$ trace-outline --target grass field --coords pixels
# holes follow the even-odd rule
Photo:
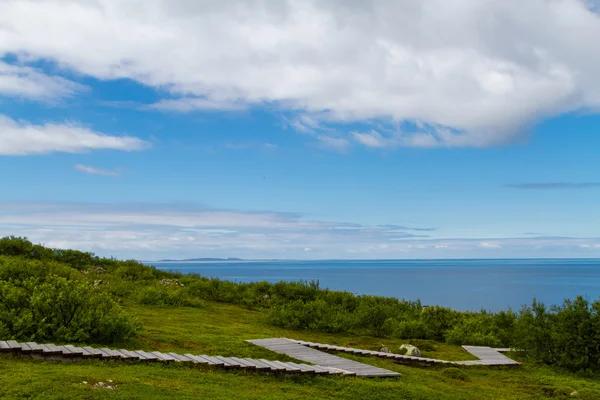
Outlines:
[[[534,399],[561,398],[600,399],[600,383],[597,377],[584,377],[550,368],[528,364],[515,368],[463,367],[464,380],[443,371],[448,367],[421,368],[398,365],[386,359],[338,354],[341,356],[400,372],[401,378],[373,379],[349,377],[295,376],[268,375],[256,372],[213,370],[207,367],[176,364],[148,364],[129,362],[91,360],[73,363],[48,362],[10,356],[0,356],[0,398],[59,399],[155,399],[162,398],[185,399],[485,399]],[[285,357],[247,343],[246,339],[273,337],[286,337],[375,350],[384,345],[394,350],[402,341],[359,336],[328,334],[280,329],[267,324],[262,313],[230,305],[208,302],[205,308],[173,308],[125,304],[126,310],[144,325],[144,329],[134,340],[116,344],[112,347],[230,356],[263,358],[285,360]],[[457,346],[428,342],[422,344],[423,356],[451,360],[465,360],[473,358]],[[92,383],[109,381],[118,386],[115,390],[92,388]]]

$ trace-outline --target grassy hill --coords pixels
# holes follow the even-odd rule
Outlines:
[[[0,398],[63,399],[101,399],[105,398],[142,399],[186,399],[199,398],[224,399],[520,399],[572,398],[568,395],[576,390],[580,399],[600,399],[600,383],[596,377],[585,377],[544,366],[526,365],[515,368],[466,367],[461,369],[467,377],[467,381],[454,379],[444,373],[446,367],[421,368],[398,365],[384,359],[339,354],[346,357],[402,373],[402,377],[395,379],[369,379],[352,377],[292,376],[267,375],[257,372],[212,370],[206,367],[183,365],[169,365],[93,360],[74,363],[49,362],[8,356],[0,356]],[[340,334],[310,333],[274,327],[267,323],[262,313],[232,305],[209,302],[203,308],[151,306],[124,304],[126,311],[144,325],[144,330],[134,338],[113,345],[117,348],[126,348],[246,357],[253,357],[284,360],[285,357],[246,343],[246,339],[269,337],[288,337],[375,350],[383,345],[394,348],[405,341],[397,339],[388,339]],[[454,360],[470,359],[469,355],[457,346],[440,343],[426,342],[436,350],[423,352],[425,356]],[[118,386],[115,391],[91,387],[93,383],[109,380]]]
[[[242,285],[161,271],[133,262],[98,258],[88,253],[47,249],[17,238],[0,239],[0,331],[2,339],[31,340],[41,342],[72,343],[144,350],[287,360],[282,356],[244,342],[249,338],[284,337],[375,350],[383,346],[396,350],[401,343],[411,342],[419,346],[426,357],[450,360],[466,360],[472,357],[448,338],[461,337],[471,340],[521,341],[551,352],[552,358],[539,360],[535,349],[509,355],[525,362],[522,367],[462,367],[462,374],[443,366],[424,368],[398,365],[388,360],[366,356],[338,355],[399,372],[400,378],[371,379],[339,376],[287,376],[248,371],[226,371],[195,365],[92,360],[63,363],[0,355],[0,398],[77,399],[123,398],[130,399],[174,398],[251,399],[533,399],[560,398],[600,399],[600,377],[593,367],[593,346],[597,345],[595,304],[545,311],[542,320],[560,327],[568,320],[574,338],[585,332],[580,342],[590,347],[556,348],[562,339],[551,332],[533,329],[523,338],[527,327],[539,328],[539,312],[512,314],[463,313],[440,308],[427,310],[417,304],[382,298],[363,297],[323,290],[311,283],[270,285],[266,283]],[[558,367],[559,360],[579,360],[571,355],[588,353],[587,368]],[[96,382],[109,382],[118,387],[114,390],[92,387]],[[418,337],[406,336],[406,332],[414,332]],[[479,335],[464,336],[465,331]]]

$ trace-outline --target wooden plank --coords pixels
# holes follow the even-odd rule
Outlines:
[[[212,365],[215,364],[205,359],[194,355],[187,353],[183,356],[190,358],[194,363],[198,363]]]
[[[307,368],[314,374],[322,375],[324,374],[328,374],[328,371],[327,371],[323,368],[317,365],[310,365],[302,363],[298,363],[299,366]]]
[[[34,342],[26,342],[26,343],[30,348],[32,352],[42,352],[42,350],[41,346]]]
[[[31,347],[25,343],[19,343],[21,352],[26,353],[31,353],[32,351]]]
[[[59,355],[65,355],[65,351],[68,352],[67,354],[71,353],[63,347],[61,346],[57,346],[53,344],[47,344],[47,346],[50,350],[51,352],[48,354]]]
[[[177,359],[167,354],[164,354],[158,351],[155,351],[150,353],[158,357],[161,361],[172,362],[177,361]]]
[[[270,361],[274,364],[278,365],[282,367],[287,371],[298,373],[301,373],[301,369],[298,367],[291,365],[288,364],[290,363],[286,363],[278,361]]]
[[[80,349],[82,352],[82,356],[85,358],[93,358],[95,355],[87,350],[83,348],[80,348]]]
[[[119,349],[119,351],[120,353],[128,356],[128,359],[137,361],[138,360],[142,359],[141,358],[138,354],[126,349]]]
[[[13,340],[9,340],[5,342],[9,345],[9,346],[12,351],[21,351],[21,346],[17,341]]]
[[[235,357],[230,357],[230,359],[244,365],[248,368],[253,369],[258,369],[259,367],[255,364],[244,359],[239,358]],[[261,368],[259,369],[263,369],[265,368]]]
[[[244,368],[248,368],[245,364],[241,364],[238,362],[225,357],[219,356],[214,356],[214,358],[219,360],[223,362],[226,367],[228,366],[233,367]]]
[[[176,359],[181,362],[193,362],[194,360],[190,358],[179,354],[172,352],[168,354],[170,355]]]
[[[278,368],[274,368],[267,364],[266,364],[259,360],[248,358],[246,358],[242,359],[252,364],[259,370],[278,370]]]
[[[208,361],[214,365],[228,367],[230,365],[220,360],[216,357],[214,357],[206,355],[201,355],[197,356]]]
[[[50,347],[50,345],[48,344],[43,344],[39,346],[42,348],[42,353],[45,355],[51,355],[62,354],[62,352],[58,350],[57,351],[54,347]]]
[[[122,352],[121,350],[111,349],[110,350],[111,354],[117,358],[125,359],[129,359],[131,358],[128,352]]]
[[[142,350],[135,350],[135,354],[136,353],[139,355],[144,357],[144,360],[149,361],[157,361],[158,359],[155,355],[148,353]]]
[[[10,352],[11,350],[11,348],[6,341],[0,341],[0,352]]]
[[[63,345],[59,346],[56,346],[60,349],[61,349],[63,356],[70,357],[74,356],[74,354],[68,349],[64,346]]]
[[[78,347],[77,347],[70,345],[65,345],[64,347],[68,350],[74,355],[76,355],[83,356],[84,352],[84,350]]]
[[[314,373],[314,370],[310,369],[312,368],[307,368],[306,366],[292,362],[286,362],[286,364],[299,369],[301,374],[309,374]]]
[[[120,358],[121,356],[114,353],[112,349],[106,348],[100,348],[99,350],[103,353],[102,356],[103,358],[114,359]]]
[[[267,365],[269,365],[273,370],[282,371],[280,370],[285,370],[286,368],[275,363],[271,361],[263,359],[259,359],[258,361],[262,362]]]
[[[82,348],[92,354],[93,359],[94,358],[100,358],[104,355],[103,354],[100,350],[87,346]]]
[[[109,359],[114,358],[114,357],[108,348],[98,348],[100,349],[96,349],[100,352],[102,358],[106,358]]]

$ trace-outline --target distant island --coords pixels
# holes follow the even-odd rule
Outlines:
[[[159,262],[192,262],[211,261],[245,261],[244,259],[238,258],[191,258],[189,259],[163,259],[156,261]]]

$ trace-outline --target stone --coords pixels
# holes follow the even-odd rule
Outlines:
[[[170,279],[164,278],[166,279],[163,279],[159,282],[163,285],[170,286],[178,286],[182,287],[185,285],[175,279]]]
[[[402,353],[403,351],[405,355],[409,356],[420,357],[421,353],[419,349],[415,346],[408,344],[402,344],[399,348]]]
[[[387,347],[381,347],[379,350],[379,352],[387,353],[391,353],[390,349]]]

